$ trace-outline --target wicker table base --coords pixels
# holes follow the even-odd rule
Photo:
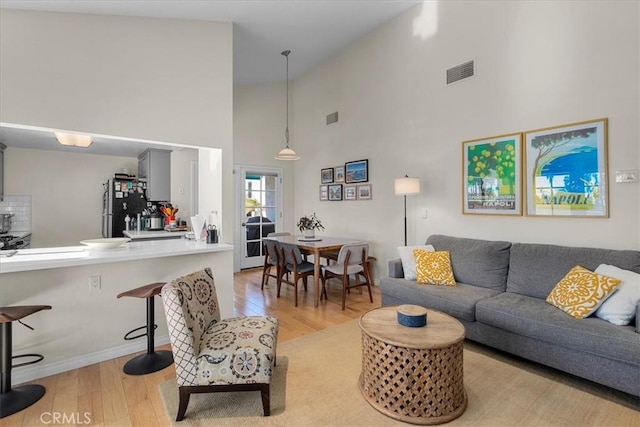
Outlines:
[[[369,311],[360,318],[360,326],[362,333],[362,372],[359,379],[360,390],[366,401],[383,414],[398,420],[414,424],[438,424],[450,421],[458,417],[466,410],[467,398],[463,383],[463,352],[464,328],[462,324],[452,317],[438,311],[428,310],[426,327],[413,328],[406,327],[396,323],[396,307],[384,307]]]

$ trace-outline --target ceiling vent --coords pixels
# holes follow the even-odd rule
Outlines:
[[[326,117],[326,125],[328,125],[338,122],[338,113],[336,110],[336,112],[329,114]]]
[[[473,60],[467,62],[457,66],[447,69],[446,74],[447,85],[451,84],[470,77],[474,76],[474,69],[475,65]]]

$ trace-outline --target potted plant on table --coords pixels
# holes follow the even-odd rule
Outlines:
[[[303,233],[305,237],[310,238],[315,237],[315,230],[324,230],[324,227],[321,222],[317,217],[314,212],[312,216],[304,216],[299,219],[297,226],[302,233]]]

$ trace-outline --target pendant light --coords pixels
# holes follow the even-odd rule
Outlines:
[[[289,82],[288,75],[288,56],[291,52],[290,50],[286,50],[280,53],[286,57],[286,124],[285,135],[286,145],[275,157],[275,159],[280,160],[299,160],[300,158],[293,149],[289,148],[289,136],[288,119],[289,101],[288,86]]]

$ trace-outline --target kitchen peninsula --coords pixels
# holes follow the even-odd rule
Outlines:
[[[165,239],[160,240],[130,242],[121,247],[99,251],[80,246],[20,250],[12,256],[0,258],[0,306],[21,305],[52,305],[52,310],[29,317],[29,324],[35,331],[19,326],[13,327],[13,353],[41,353],[45,358],[42,362],[13,371],[14,383],[23,382],[140,351],[147,347],[144,337],[127,343],[123,339],[124,334],[133,328],[144,325],[146,320],[145,301],[135,298],[116,299],[119,293],[150,283],[169,280],[208,266],[212,268],[222,317],[233,316],[233,268],[233,245],[213,244],[183,239]],[[156,346],[169,342],[161,298],[155,298]]]

